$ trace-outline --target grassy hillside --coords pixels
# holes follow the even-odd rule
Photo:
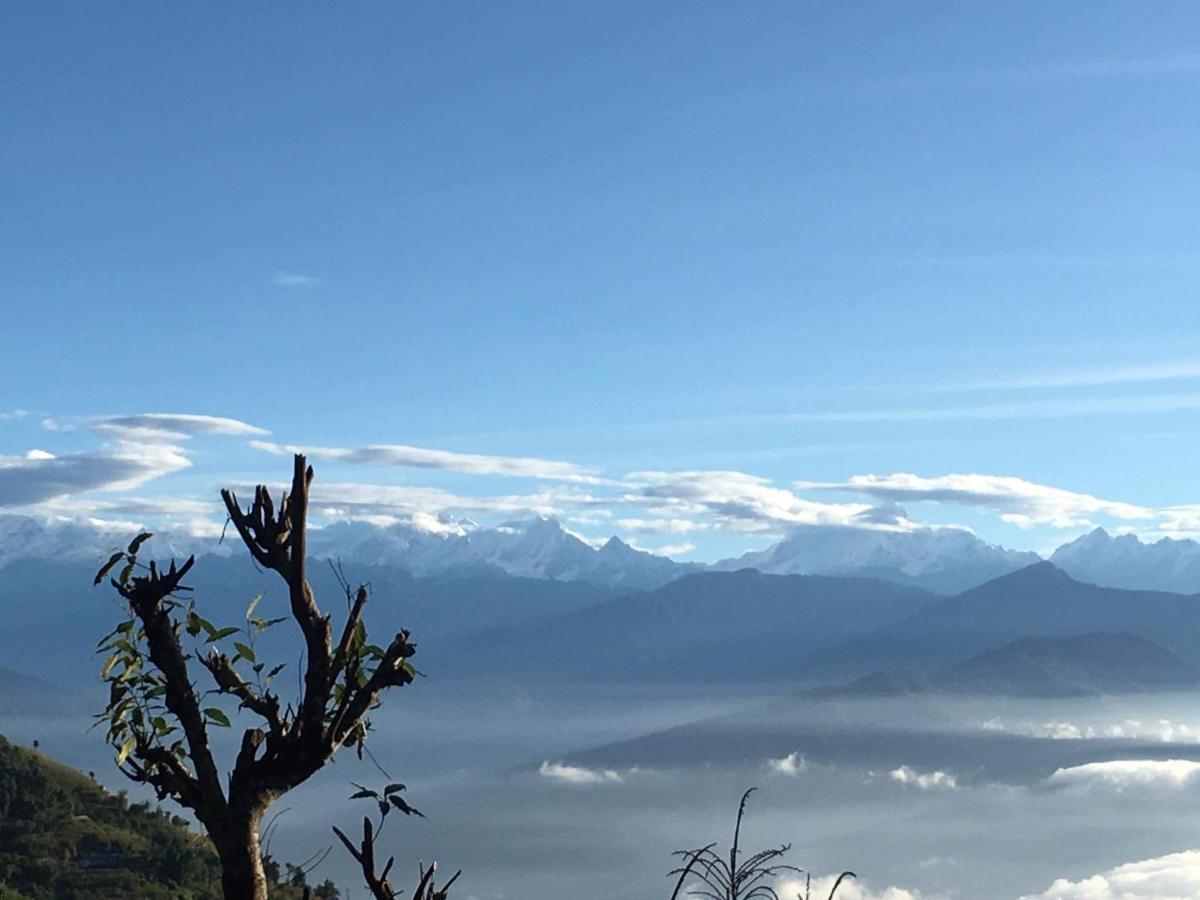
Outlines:
[[[185,820],[144,804],[130,804],[123,795],[112,795],[86,776],[33,751],[17,747],[0,736],[0,896],[5,900],[48,900],[55,897],[76,900],[217,900],[220,896],[218,862],[206,838],[189,829]],[[299,898],[299,890],[282,886],[271,893],[274,898]]]

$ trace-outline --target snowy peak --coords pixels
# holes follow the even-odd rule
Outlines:
[[[1050,558],[1059,567],[1080,581],[1111,587],[1161,590],[1187,594],[1200,592],[1200,545],[1195,540],[1163,538],[1153,543],[1144,543],[1134,534],[1111,535],[1098,528],[1058,548]]]
[[[772,574],[806,574],[871,576],[914,585],[945,593],[955,593],[1037,562],[1041,558],[1032,552],[1016,551],[985,543],[967,530],[955,528],[928,528],[906,531],[844,527],[800,528],[779,543],[765,550],[718,563],[715,568],[728,569],[751,567]]]

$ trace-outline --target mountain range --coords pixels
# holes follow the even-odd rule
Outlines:
[[[414,576],[504,574],[527,578],[585,582],[625,590],[653,589],[678,578],[704,570],[723,571],[751,568],[765,573],[873,577],[950,596],[1041,560],[1039,555],[986,543],[965,529],[949,527],[905,531],[831,526],[797,528],[771,547],[707,565],[677,561],[635,548],[615,535],[602,543],[589,542],[551,517],[537,517],[485,528],[460,519],[422,526],[408,522],[382,526],[361,522],[340,522],[310,531],[310,554],[343,562],[403,569]],[[1146,544],[1133,535],[1113,536],[1099,528],[1056,549],[1049,560],[1076,579],[1110,587],[1150,589],[1186,593],[1200,592],[1200,542],[1166,538]],[[118,530],[98,527],[83,520],[51,522],[27,516],[0,515],[0,570],[19,561],[42,560],[97,562],[130,538],[134,525]],[[151,547],[157,556],[215,555],[228,556],[242,551],[235,541],[168,531],[156,535]]]
[[[1041,560],[1035,552],[1011,550],[986,543],[965,529],[949,528],[896,531],[830,526],[800,528],[768,549],[717,563],[712,568],[725,571],[749,567],[770,574],[803,574],[872,577],[923,588],[941,593],[955,593]]]
[[[909,669],[921,678],[1027,638],[1072,638],[1100,631],[1132,642],[1121,657],[1155,656],[1141,641],[1162,647],[1164,671],[1171,669],[1170,653],[1192,666],[1200,662],[1200,596],[1109,588],[1077,581],[1045,560],[949,597],[879,579],[832,576],[771,575],[752,570],[695,573],[652,591],[626,596],[539,622],[515,627],[503,626],[472,636],[445,650],[448,669],[458,672],[502,672],[545,679],[618,679],[680,681],[787,681],[799,685],[861,676],[872,672]],[[1099,665],[1096,650],[1068,643],[1056,646],[1059,652],[1085,658],[1088,673]],[[1022,652],[1028,664],[1038,647],[1014,646],[988,664],[996,666]],[[985,690],[986,677],[965,671],[953,676],[972,689]]]
[[[1061,697],[1195,688],[1200,682],[1200,669],[1160,645],[1133,634],[1093,633],[1058,637],[1023,637],[921,677],[903,671],[875,672],[838,687],[813,690],[809,695],[818,698],[888,697],[930,693],[1048,697]]]

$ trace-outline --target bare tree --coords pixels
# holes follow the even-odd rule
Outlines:
[[[748,800],[756,788],[750,788],[743,795],[739,804],[731,847],[727,858],[716,852],[714,842],[698,849],[676,851],[673,855],[681,857],[682,864],[668,874],[679,876],[670,900],[677,900],[691,875],[698,883],[687,890],[685,895],[701,897],[711,900],[780,900],[772,881],[788,873],[806,876],[806,890],[799,900],[810,900],[811,877],[804,869],[780,862],[790,849],[788,844],[762,850],[741,858],[741,828]],[[844,880],[856,877],[853,872],[845,871],[837,878],[827,900],[834,899]]]
[[[220,492],[230,520],[257,565],[278,573],[287,586],[290,614],[304,642],[303,684],[295,704],[285,705],[269,685],[283,666],[269,669],[257,659],[254,637],[288,617],[272,620],[255,617],[252,600],[244,626],[216,627],[181,597],[190,590],[182,582],[194,564],[194,557],[163,571],[153,561],[144,567],[137,555],[149,534],[139,535],[126,550],[114,554],[96,576],[96,584],[121,565],[111,582],[127,604],[130,616],[100,643],[110,654],[101,673],[110,687],[110,702],[99,718],[108,726],[108,739],[117,750],[117,765],[127,777],[153,787],[159,799],[170,798],[192,811],[212,839],[222,866],[222,889],[227,900],[262,900],[268,896],[259,843],[261,817],[275,800],[319,771],[341,747],[365,741],[368,715],[388,688],[410,684],[416,673],[409,661],[416,651],[407,630],[398,631],[385,646],[370,644],[362,616],[369,595],[366,586],[346,590],[348,614],[335,644],[330,616],[321,612],[306,576],[306,525],[313,472],[302,455],[295,456],[291,490],[281,494],[277,505],[266,486],[258,486],[250,509],[244,511],[231,490]],[[218,705],[203,706],[202,698],[213,695],[252,713],[260,723],[243,731],[232,769],[223,781],[210,743],[209,726],[231,727],[229,714]],[[214,686],[201,692],[188,666],[194,658],[204,667]],[[185,649],[185,634],[196,646]]]

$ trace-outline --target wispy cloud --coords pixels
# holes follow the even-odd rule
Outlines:
[[[195,414],[146,413],[133,415],[104,417],[90,422],[89,431],[105,440],[101,449],[59,455],[42,449],[32,449],[22,456],[0,456],[0,507],[27,507],[91,491],[123,491],[135,489],[150,481],[189,467],[192,462],[180,444],[196,435],[234,435],[265,434],[264,430],[235,419]]]
[[[170,445],[132,444],[115,449],[67,454],[57,456],[42,450],[31,450],[23,456],[0,456],[0,507],[25,507],[56,498],[94,490],[128,490],[189,466],[191,462],[179,448]]]
[[[1190,897],[1200,897],[1200,850],[1190,850],[1123,865],[1077,881],[1064,878],[1058,879],[1044,892],[1034,895],[1025,895],[1019,900],[1179,900]]]
[[[290,445],[251,440],[252,447],[274,454],[304,453],[314,459],[344,462],[353,464],[451,470],[465,473],[541,479],[590,484],[599,484],[605,482],[594,471],[568,462],[531,457],[517,457],[469,453],[391,444],[380,444],[348,448]]]
[[[1178,380],[1200,379],[1200,360],[1175,360],[1145,363],[1050,370],[1019,375],[947,385],[947,389],[980,390],[1005,390],[1062,388],[1104,386]]]
[[[531,493],[479,496],[462,495],[436,487],[340,482],[328,482],[318,478],[313,484],[311,504],[314,514],[333,519],[358,519],[380,523],[406,521],[419,514],[438,516],[449,514],[490,514],[514,518],[533,516],[563,516],[575,510],[608,502],[589,494],[573,490],[550,490]],[[252,483],[234,484],[234,488],[240,492],[253,489]],[[279,484],[277,488],[284,489],[287,485]]]
[[[308,275],[295,272],[280,271],[275,273],[272,279],[273,284],[279,287],[287,288],[308,287],[316,286],[321,283],[321,279]]]
[[[607,769],[591,769],[583,767],[568,765],[561,762],[553,763],[543,760],[537,772],[542,778],[563,784],[578,786],[610,784],[620,784],[623,780],[622,776],[616,771]]]
[[[89,429],[97,435],[118,440],[145,442],[177,441],[200,435],[248,436],[270,434],[266,430],[239,420],[231,418],[199,414],[161,413],[142,413],[144,414],[106,417],[92,422]]]
[[[1160,514],[1154,509],[1125,502],[1106,500],[1089,495],[1027,481],[1016,477],[981,474],[952,474],[930,477],[906,473],[896,473],[884,476],[870,474],[854,476],[844,482],[798,482],[794,485],[799,489],[847,492],[891,502],[914,502],[929,501],[993,511],[1000,514],[1001,520],[1026,528],[1041,524],[1062,528],[1093,525],[1089,517],[1099,514],[1122,520],[1151,520]]]
[[[792,492],[775,486],[767,479],[735,471],[641,471],[630,473],[624,480],[629,489],[622,499],[626,502],[641,505],[667,518],[707,517],[714,527],[743,532],[770,531],[801,525],[854,525],[878,527],[882,524],[867,518],[873,509],[869,504],[843,503],[823,503],[802,499]],[[886,527],[908,527],[908,523],[895,521]]]
[[[1171,55],[1137,58],[1113,58],[1052,62],[1011,70],[1012,77],[1038,81],[1053,80],[1133,78],[1200,75],[1200,54],[1190,52]]]

